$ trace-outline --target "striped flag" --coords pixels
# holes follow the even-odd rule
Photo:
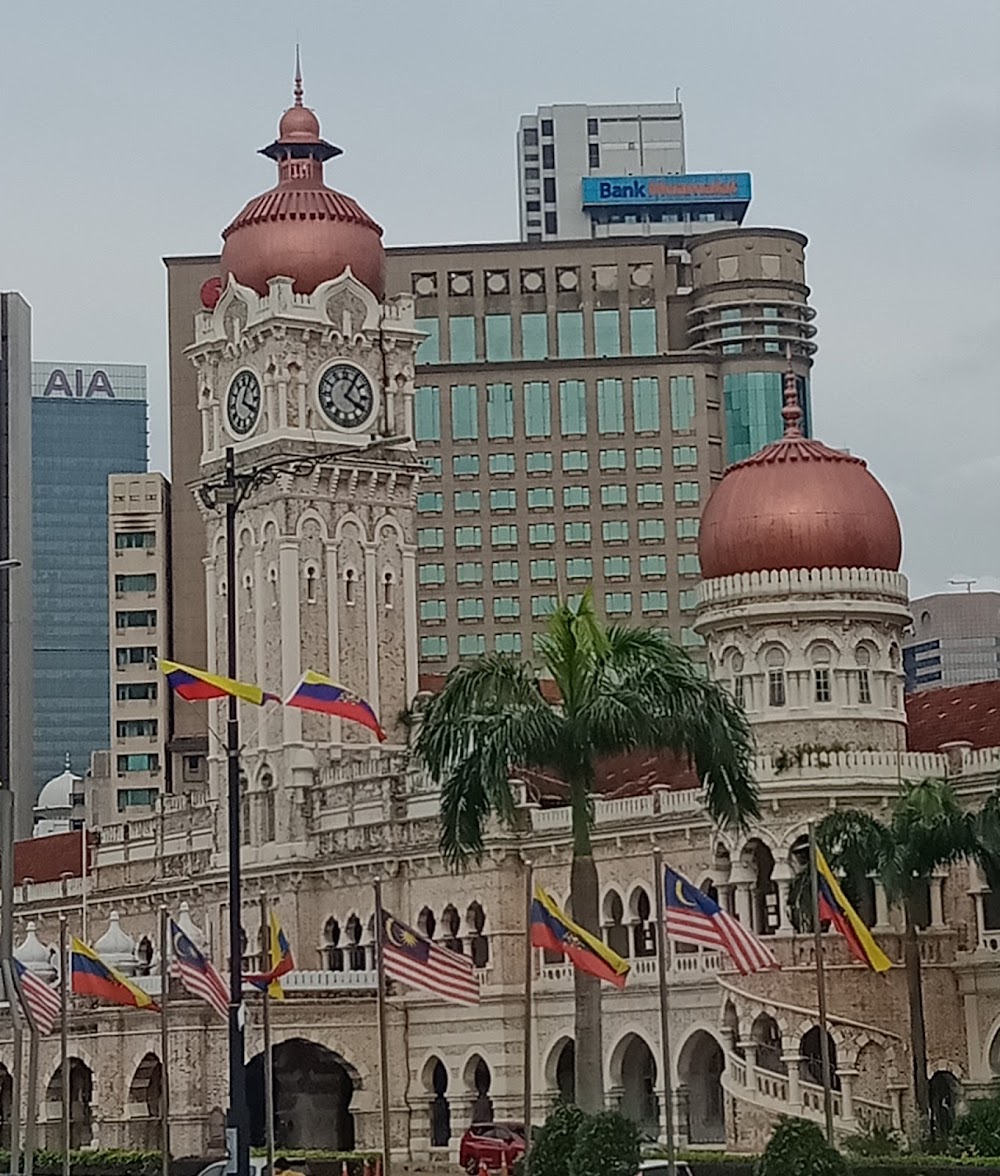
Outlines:
[[[170,937],[176,971],[185,989],[193,995],[205,1001],[224,1019],[229,1019],[229,992],[221,976],[211,963],[172,918],[170,924]]]
[[[708,896],[668,866],[665,872],[666,928],[667,936],[674,941],[713,948],[728,954],[741,975],[780,966],[768,947],[737,919],[725,912]]]
[[[451,1003],[476,1006],[480,1003],[479,987],[472,961],[463,955],[437,945],[383,910],[382,915],[382,955],[385,973],[389,977],[436,995]]]
[[[15,958],[13,963],[22,998],[22,1003],[29,1019],[36,1030],[43,1035],[52,1034],[61,1017],[61,1000],[59,991],[28,970],[25,965]]]

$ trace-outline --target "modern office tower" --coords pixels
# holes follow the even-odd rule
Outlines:
[[[593,585],[598,606],[610,619],[661,624],[692,648],[699,640],[690,625],[699,570],[696,552],[700,509],[722,469],[782,435],[782,378],[789,346],[809,432],[808,375],[816,346],[804,270],[805,236],[783,229],[729,229],[695,237],[679,248],[661,239],[397,248],[388,250],[387,290],[413,294],[419,327],[428,335],[418,355],[417,442],[429,468],[418,499],[421,670],[434,673],[481,649],[529,650],[555,597]],[[196,476],[186,468],[201,442],[196,373],[182,352],[192,340],[201,284],[218,276],[218,258],[168,259],[173,485],[184,487]],[[205,602],[197,576],[204,554],[203,524],[188,489],[176,491],[172,518],[174,659],[205,665]],[[198,707],[177,708],[174,722],[175,768],[180,754],[205,754],[197,733]]]
[[[171,615],[170,526],[170,485],[160,473],[131,476],[114,475],[108,480],[109,510],[107,518],[109,557],[106,567],[106,598],[110,601],[111,751],[107,772],[113,787],[107,788],[95,772],[94,810],[99,820],[117,819],[116,815],[133,809],[148,810],[160,792],[171,788],[171,766],[165,751],[173,699],[154,660],[169,652]],[[191,781],[204,781],[202,760],[183,764]]]
[[[610,620],[667,627],[685,647],[701,644],[692,623],[700,572],[697,549],[700,512],[723,468],[782,435],[781,386],[789,347],[806,414],[814,329],[804,281],[804,237],[787,230],[728,230],[694,238],[684,250],[654,240],[402,248],[389,251],[388,288],[414,295],[418,327],[428,335],[417,356],[416,441],[429,467],[418,496],[419,627],[422,671],[444,670],[462,657],[493,650],[528,654],[557,598],[593,589],[598,610]]]
[[[80,776],[88,770],[92,753],[109,745],[108,674],[108,476],[113,473],[143,473],[147,467],[147,395],[145,366],[135,365],[36,362],[32,365],[31,390],[33,488],[32,501],[34,552],[34,780],[36,789],[69,766]],[[122,624],[131,627],[131,620],[123,615]]]
[[[0,778],[14,788],[18,836],[26,837],[31,835],[35,794],[32,771],[33,690],[32,675],[32,509],[31,309],[18,292],[4,292],[0,294],[0,559],[18,559],[22,566],[0,572]]]
[[[1000,591],[939,593],[911,601],[913,620],[912,633],[904,640],[903,655],[907,691],[917,691],[937,686],[949,686],[1000,678]]]
[[[521,116],[517,136],[520,236],[526,243],[599,237],[647,235],[686,237],[730,223],[741,224],[751,197],[751,179],[748,173],[686,174],[682,106],[677,103],[596,105],[564,104],[541,107],[532,115]]]

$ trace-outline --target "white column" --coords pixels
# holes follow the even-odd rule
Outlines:
[[[931,927],[937,929],[945,928],[944,910],[944,899],[943,890],[947,872],[935,871],[929,881],[930,895],[930,911]]]
[[[364,547],[365,577],[365,599],[368,633],[368,679],[367,698],[377,713],[381,713],[381,705],[378,654],[378,606],[379,588],[375,545],[365,542]]]
[[[875,930],[887,931],[891,928],[888,903],[884,886],[880,879],[873,877],[876,917]]]
[[[973,894],[975,906],[977,937],[977,944],[981,945],[984,941],[986,932],[985,923],[984,892],[980,891]]]
[[[253,680],[265,689],[269,689],[265,653],[265,632],[266,584],[262,550],[258,539],[253,558],[253,585],[252,598],[254,627],[255,657],[255,676]],[[266,733],[270,724],[268,720],[270,716],[262,709],[258,720],[260,735],[257,742],[259,750],[264,750],[267,743]]]
[[[747,929],[753,929],[752,912],[752,897],[751,890],[754,879],[752,871],[743,865],[733,865],[729,879],[735,890],[735,914]]]
[[[402,554],[402,606],[404,610],[404,641],[406,665],[406,704],[411,704],[418,690],[419,681],[418,674],[419,651],[418,646],[417,591],[417,570],[416,549],[404,546]]]
[[[783,1052],[781,1057],[787,1068],[789,1109],[791,1113],[795,1114],[795,1108],[801,1107],[800,1067],[802,1059],[796,1046],[788,1052]]]
[[[789,914],[791,878],[790,867],[776,865],[772,875],[777,887],[778,912],[778,921],[776,933],[780,935],[791,935],[793,930]]]
[[[855,1119],[853,1097],[853,1080],[859,1072],[853,1069],[838,1069],[837,1073],[841,1080],[841,1099],[842,1119],[849,1123]]]
[[[326,567],[328,622],[329,675],[337,682],[341,681],[340,668],[339,627],[340,578],[338,559],[338,542],[328,542],[326,548]],[[337,746],[342,742],[342,720],[338,717],[331,717],[330,722],[331,741]]]
[[[300,675],[301,648],[300,599],[298,544],[294,538],[281,538],[279,548],[279,605],[281,641],[282,691],[285,697],[294,689]],[[298,708],[282,707],[283,743],[302,743],[302,712]]]

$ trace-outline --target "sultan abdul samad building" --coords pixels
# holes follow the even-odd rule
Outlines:
[[[324,162],[334,154],[311,111],[296,101],[267,152],[278,164],[278,186],[250,202],[226,232],[219,287],[209,288],[190,345],[202,421],[201,484],[219,479],[225,447],[235,445],[238,468],[277,458],[309,457],[313,472],[263,485],[240,508],[236,585],[225,581],[221,515],[204,508],[210,668],[225,667],[225,598],[238,592],[240,676],[289,689],[306,666],[326,671],[370,698],[390,735],[379,747],[361,727],[273,705],[246,720],[244,819],[246,967],[259,966],[258,888],[271,894],[298,960],[274,1019],[279,1147],[379,1145],[372,926],[374,877],[383,877],[386,907],[476,962],[483,997],[479,1009],[448,1007],[410,990],[395,992],[389,1016],[391,1134],[400,1155],[448,1155],[474,1116],[521,1117],[524,863],[559,901],[568,898],[571,820],[557,793],[526,781],[514,830],[495,829],[482,864],[464,877],[450,874],[438,855],[438,795],[408,758],[407,712],[419,718],[414,497],[421,470],[413,449],[414,313],[410,296],[384,298],[382,232],[354,201],[324,185]],[[688,1144],[755,1148],[779,1113],[822,1119],[811,937],[797,935],[788,900],[808,822],[840,804],[883,810],[902,780],[947,775],[971,804],[997,781],[1000,747],[908,752],[900,647],[908,616],[899,524],[888,497],[861,460],[802,437],[794,388],[788,388],[785,436],[727,471],[703,514],[698,628],[707,641],[709,671],[743,702],[756,728],[763,822],[743,836],[718,832],[706,818],[689,776],[654,756],[611,766],[595,812],[605,938],[633,961],[627,989],[603,993],[606,1097],[652,1132],[662,1132],[652,848],[770,941],[783,970],[742,979],[715,953],[679,949],[669,963],[678,1134]],[[216,747],[206,789],[167,798],[155,817],[102,827],[87,888],[88,937],[105,957],[156,993],[156,910],[165,902],[224,971],[227,921],[224,758]],[[936,876],[926,898],[921,936],[933,1092],[949,1106],[1000,1076],[1000,936],[984,881],[964,865]],[[904,971],[877,978],[853,962],[834,936],[827,945],[838,1131],[907,1123],[913,1108]],[[104,1147],[156,1145],[161,1066],[155,1015],[76,1003],[70,1044],[74,1142]],[[171,1107],[176,1154],[220,1148],[227,1081],[226,1026],[209,1007],[178,992],[171,1002]],[[534,1012],[536,1119],[573,1086],[573,989],[569,966],[538,954]],[[29,968],[48,975],[60,911],[81,934],[81,879],[18,887],[18,952]],[[901,960],[901,920],[874,878],[861,911],[893,960]],[[46,1039],[41,1052],[43,1142],[59,1141],[58,1043]],[[263,1138],[261,1024],[251,998],[248,1044],[249,1087],[257,1142]]]

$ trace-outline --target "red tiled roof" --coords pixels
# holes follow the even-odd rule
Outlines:
[[[942,744],[954,741],[968,741],[975,748],[1000,747],[1000,679],[920,691],[906,696],[908,728],[907,744],[910,751],[937,752]]]

